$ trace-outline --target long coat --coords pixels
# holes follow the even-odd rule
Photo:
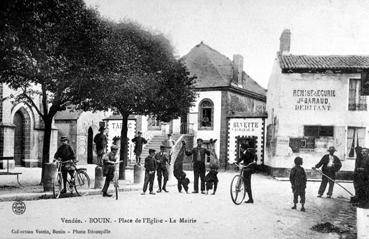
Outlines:
[[[295,193],[303,192],[305,190],[306,186],[307,179],[305,171],[301,166],[296,166],[292,168],[290,174],[290,180],[293,191]]]

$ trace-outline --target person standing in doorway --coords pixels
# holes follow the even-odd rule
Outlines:
[[[322,175],[322,181],[320,187],[318,191],[318,197],[322,197],[326,188],[328,182],[329,180],[329,188],[327,194],[327,198],[331,198],[333,193],[334,181],[336,177],[336,173],[339,171],[342,166],[342,164],[337,156],[334,155],[335,151],[336,151],[335,147],[331,146],[330,146],[328,150],[329,154],[324,155],[318,164],[317,163],[315,167],[312,168],[314,169],[322,167],[322,173],[326,175]],[[332,180],[328,179],[328,177],[332,179]]]
[[[105,153],[106,153],[107,143],[107,138],[105,134],[104,135],[105,128],[103,125],[101,128],[100,126],[99,132],[94,138],[94,142],[96,147],[97,159],[97,165],[102,166],[103,164],[102,159]]]
[[[194,189],[193,193],[198,193],[198,183],[200,177],[201,185],[201,193],[205,195],[205,175],[206,171],[205,162],[205,154],[210,156],[210,151],[202,147],[203,140],[199,137],[197,140],[197,147],[196,147],[189,151],[185,150],[185,154],[188,156],[192,155],[193,157],[193,162],[194,182]],[[186,144],[183,141],[184,145]]]
[[[135,152],[136,158],[136,163],[137,165],[141,165],[141,155],[143,147],[143,145],[147,143],[147,141],[146,139],[142,137],[142,132],[138,131],[137,136],[132,139],[132,142],[135,143],[134,154]]]

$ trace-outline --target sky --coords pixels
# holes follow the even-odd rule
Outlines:
[[[241,54],[244,59],[244,71],[266,89],[276,55],[279,48],[279,38],[284,29],[291,29],[291,54],[326,55],[369,55],[369,0],[363,0],[85,0],[87,6],[97,8],[101,15],[113,21],[132,20],[155,32],[163,33],[171,42],[176,50],[175,54],[181,57],[185,55],[196,45],[202,41],[232,60],[234,54]]]

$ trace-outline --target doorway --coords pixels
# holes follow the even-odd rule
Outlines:
[[[237,159],[241,158],[240,157],[240,155],[241,145],[244,144],[248,143],[251,148],[257,149],[257,136],[238,136],[236,137],[237,141]]]

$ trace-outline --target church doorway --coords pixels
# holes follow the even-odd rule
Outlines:
[[[14,114],[13,123],[15,125],[14,136],[14,155],[15,165],[18,166],[22,166],[26,165],[24,159],[29,158],[30,154],[30,118],[26,110],[22,108],[19,110]]]

